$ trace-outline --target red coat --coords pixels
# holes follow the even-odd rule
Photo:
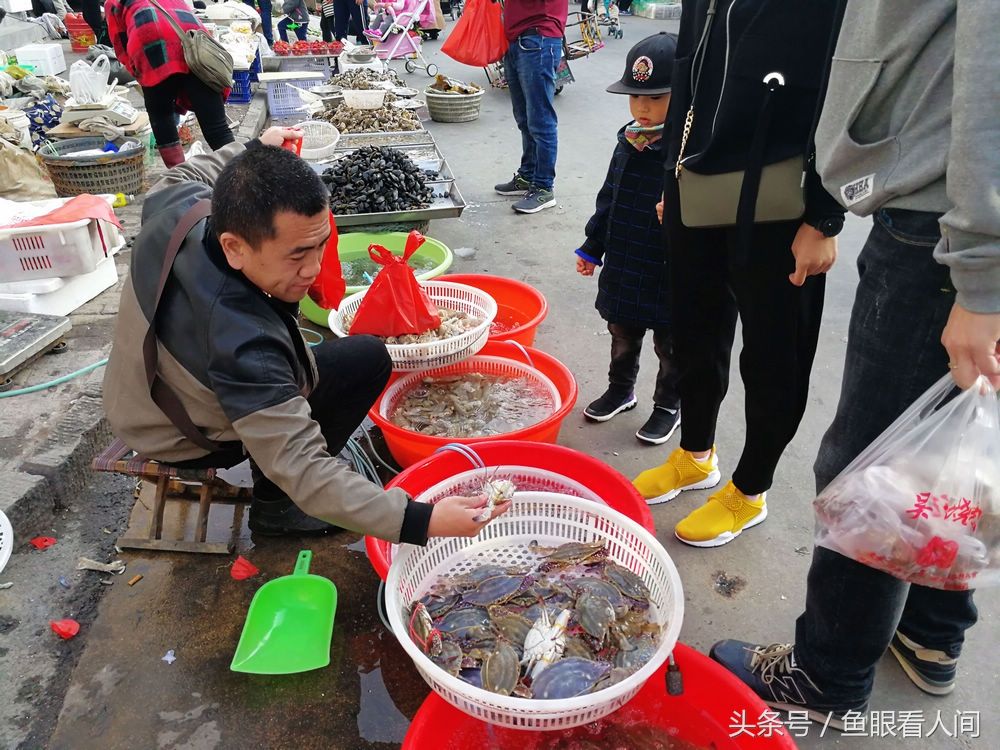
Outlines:
[[[143,87],[156,86],[171,75],[188,73],[189,69],[184,59],[183,48],[174,28],[163,16],[162,12],[148,0],[107,0],[105,10],[109,36],[119,60]],[[157,0],[185,30],[204,28],[184,0]]]

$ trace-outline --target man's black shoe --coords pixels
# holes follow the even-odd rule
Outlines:
[[[770,707],[808,717],[812,721],[843,731],[848,722],[855,723],[867,715],[868,700],[851,705],[829,702],[812,679],[797,662],[792,644],[774,644],[763,646],[737,640],[723,640],[712,646],[709,656],[734,674],[749,687]]]
[[[907,676],[920,690],[932,695],[947,695],[954,690],[958,660],[941,651],[929,649],[908,638],[897,630],[890,644],[890,650],[899,662]]]
[[[266,501],[255,497],[251,502],[248,526],[253,533],[266,536],[301,535],[320,535],[339,530],[336,526],[306,514],[288,498]]]

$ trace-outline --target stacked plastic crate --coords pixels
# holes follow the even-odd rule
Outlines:
[[[0,309],[52,315],[67,315],[117,282],[118,276],[114,256],[124,245],[125,240],[118,228],[103,220],[85,218],[62,223],[14,228],[0,225]],[[44,202],[45,209],[52,210],[66,203],[68,198]],[[111,203],[113,196],[103,196]]]

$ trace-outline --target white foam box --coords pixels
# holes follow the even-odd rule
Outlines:
[[[101,293],[117,283],[118,275],[114,256],[101,261],[93,272],[70,277],[44,279],[7,283],[0,283],[0,309],[5,310],[59,316],[66,316]]]
[[[31,0],[0,0],[0,6],[9,12],[15,12],[30,11],[32,8],[32,4]]]
[[[67,66],[61,44],[57,42],[26,45],[16,49],[15,53],[19,64],[26,64],[35,66],[36,75],[57,75],[67,70]]]

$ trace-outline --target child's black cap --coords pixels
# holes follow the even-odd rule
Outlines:
[[[671,92],[671,80],[677,40],[676,34],[661,32],[640,41],[634,45],[627,55],[625,72],[620,80],[607,88],[608,93],[652,96],[665,94]]]

